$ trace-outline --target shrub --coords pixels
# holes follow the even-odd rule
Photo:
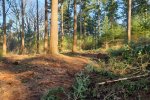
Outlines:
[[[74,100],[83,100],[87,97],[88,91],[88,87],[90,83],[90,80],[88,75],[87,75],[82,71],[76,75],[75,82],[73,85],[73,90],[71,95],[73,99]]]
[[[59,45],[60,44],[63,46],[61,47],[60,45],[59,49],[63,51],[64,50],[71,50],[72,48],[72,44],[73,40],[72,42],[72,37],[68,35],[65,35],[63,41],[59,41]],[[60,38],[60,40],[61,40],[61,39]],[[62,43],[61,44],[61,42],[62,42]]]
[[[130,81],[128,80],[120,82],[119,85],[125,89],[126,90],[127,94],[132,94],[137,91],[145,90],[149,89],[148,88],[149,81],[145,79],[141,79],[137,81]]]
[[[59,94],[63,94],[64,93],[64,89],[61,87],[57,87],[59,88],[53,88],[48,91],[49,92],[45,94],[41,99],[42,100],[61,100],[61,97],[59,97]]]
[[[95,41],[93,37],[94,36],[88,36],[84,37],[84,38],[81,43],[82,43],[81,46],[83,50],[90,50],[94,48],[94,41]]]
[[[127,45],[125,45],[121,48],[117,50],[114,50],[110,49],[109,52],[111,56],[121,56],[130,63],[134,61],[134,59],[135,59],[142,55],[150,55],[150,45],[148,44],[143,45],[142,43],[136,43],[132,42],[131,44]]]

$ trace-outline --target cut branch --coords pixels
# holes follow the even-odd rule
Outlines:
[[[103,85],[117,82],[122,81],[129,80],[136,79],[144,77],[146,77],[150,76],[150,74],[143,74],[145,75],[140,75],[126,78],[121,78],[114,80],[110,80],[103,82],[97,84],[99,85]]]

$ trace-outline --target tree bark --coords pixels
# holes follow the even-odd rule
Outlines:
[[[38,0],[37,1],[37,54],[39,54],[39,9]]]
[[[82,34],[82,4],[81,0],[80,1],[80,8],[81,6],[80,10],[80,14],[79,12],[80,16],[80,33],[79,37],[82,38],[80,37]]]
[[[131,41],[131,10],[132,0],[128,0],[128,24],[127,28],[128,36],[128,43],[132,42]]]
[[[47,2],[48,4],[47,0],[45,0],[45,30],[44,43],[44,49],[45,53],[48,53],[48,6]]]
[[[7,46],[6,45],[6,17],[5,4],[5,0],[2,0],[2,4],[3,12],[3,55],[6,55]]]
[[[21,0],[21,6],[22,20],[22,26],[21,39],[21,52],[19,53],[24,54],[24,21],[25,11],[25,7],[24,6],[25,0]]]
[[[82,1],[80,0],[80,10],[79,14],[80,18],[80,28],[79,39],[80,41],[79,44],[80,42],[79,46],[79,50],[81,50],[81,42],[82,30]]]
[[[77,52],[77,15],[76,6],[77,8],[76,0],[74,0],[74,27],[73,40],[73,47],[72,52]]]
[[[64,21],[63,14],[64,14],[63,9],[64,8],[63,5],[63,0],[62,0],[61,9],[61,51],[63,51],[64,43],[63,45],[64,39],[64,25],[63,22],[64,24],[63,19]]]
[[[50,46],[49,53],[54,55],[57,54],[58,54],[58,0],[52,0],[52,6],[51,21],[51,26],[50,33],[51,31],[50,36]]]
[[[67,28],[69,36],[71,34],[70,29],[71,26],[69,18],[70,19],[71,19],[70,16],[70,14],[68,14],[67,18],[68,16],[68,21],[67,25],[68,23]],[[67,13],[71,12],[70,11],[70,2],[72,1],[69,0],[68,3],[68,7],[67,5],[68,12]]]
[[[99,5],[98,10],[98,32],[100,35],[100,3],[101,5],[100,0],[98,0],[98,7]]]

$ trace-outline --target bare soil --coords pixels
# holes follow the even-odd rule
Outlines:
[[[51,55],[38,55],[34,56],[22,55],[16,55],[10,56],[10,55],[5,57],[0,60],[0,100],[40,100],[43,94],[47,92],[50,88],[59,87],[64,87],[65,89],[69,89],[74,81],[74,77],[76,73],[84,68],[87,64],[92,62],[86,57],[71,57],[63,55],[59,55],[55,56]]]

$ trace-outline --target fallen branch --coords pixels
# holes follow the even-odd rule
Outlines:
[[[97,84],[99,85],[103,85],[117,82],[126,80],[130,80],[144,77],[150,76],[150,74],[143,74],[145,75],[140,75],[126,78],[121,78],[114,80],[110,80],[103,82]]]

